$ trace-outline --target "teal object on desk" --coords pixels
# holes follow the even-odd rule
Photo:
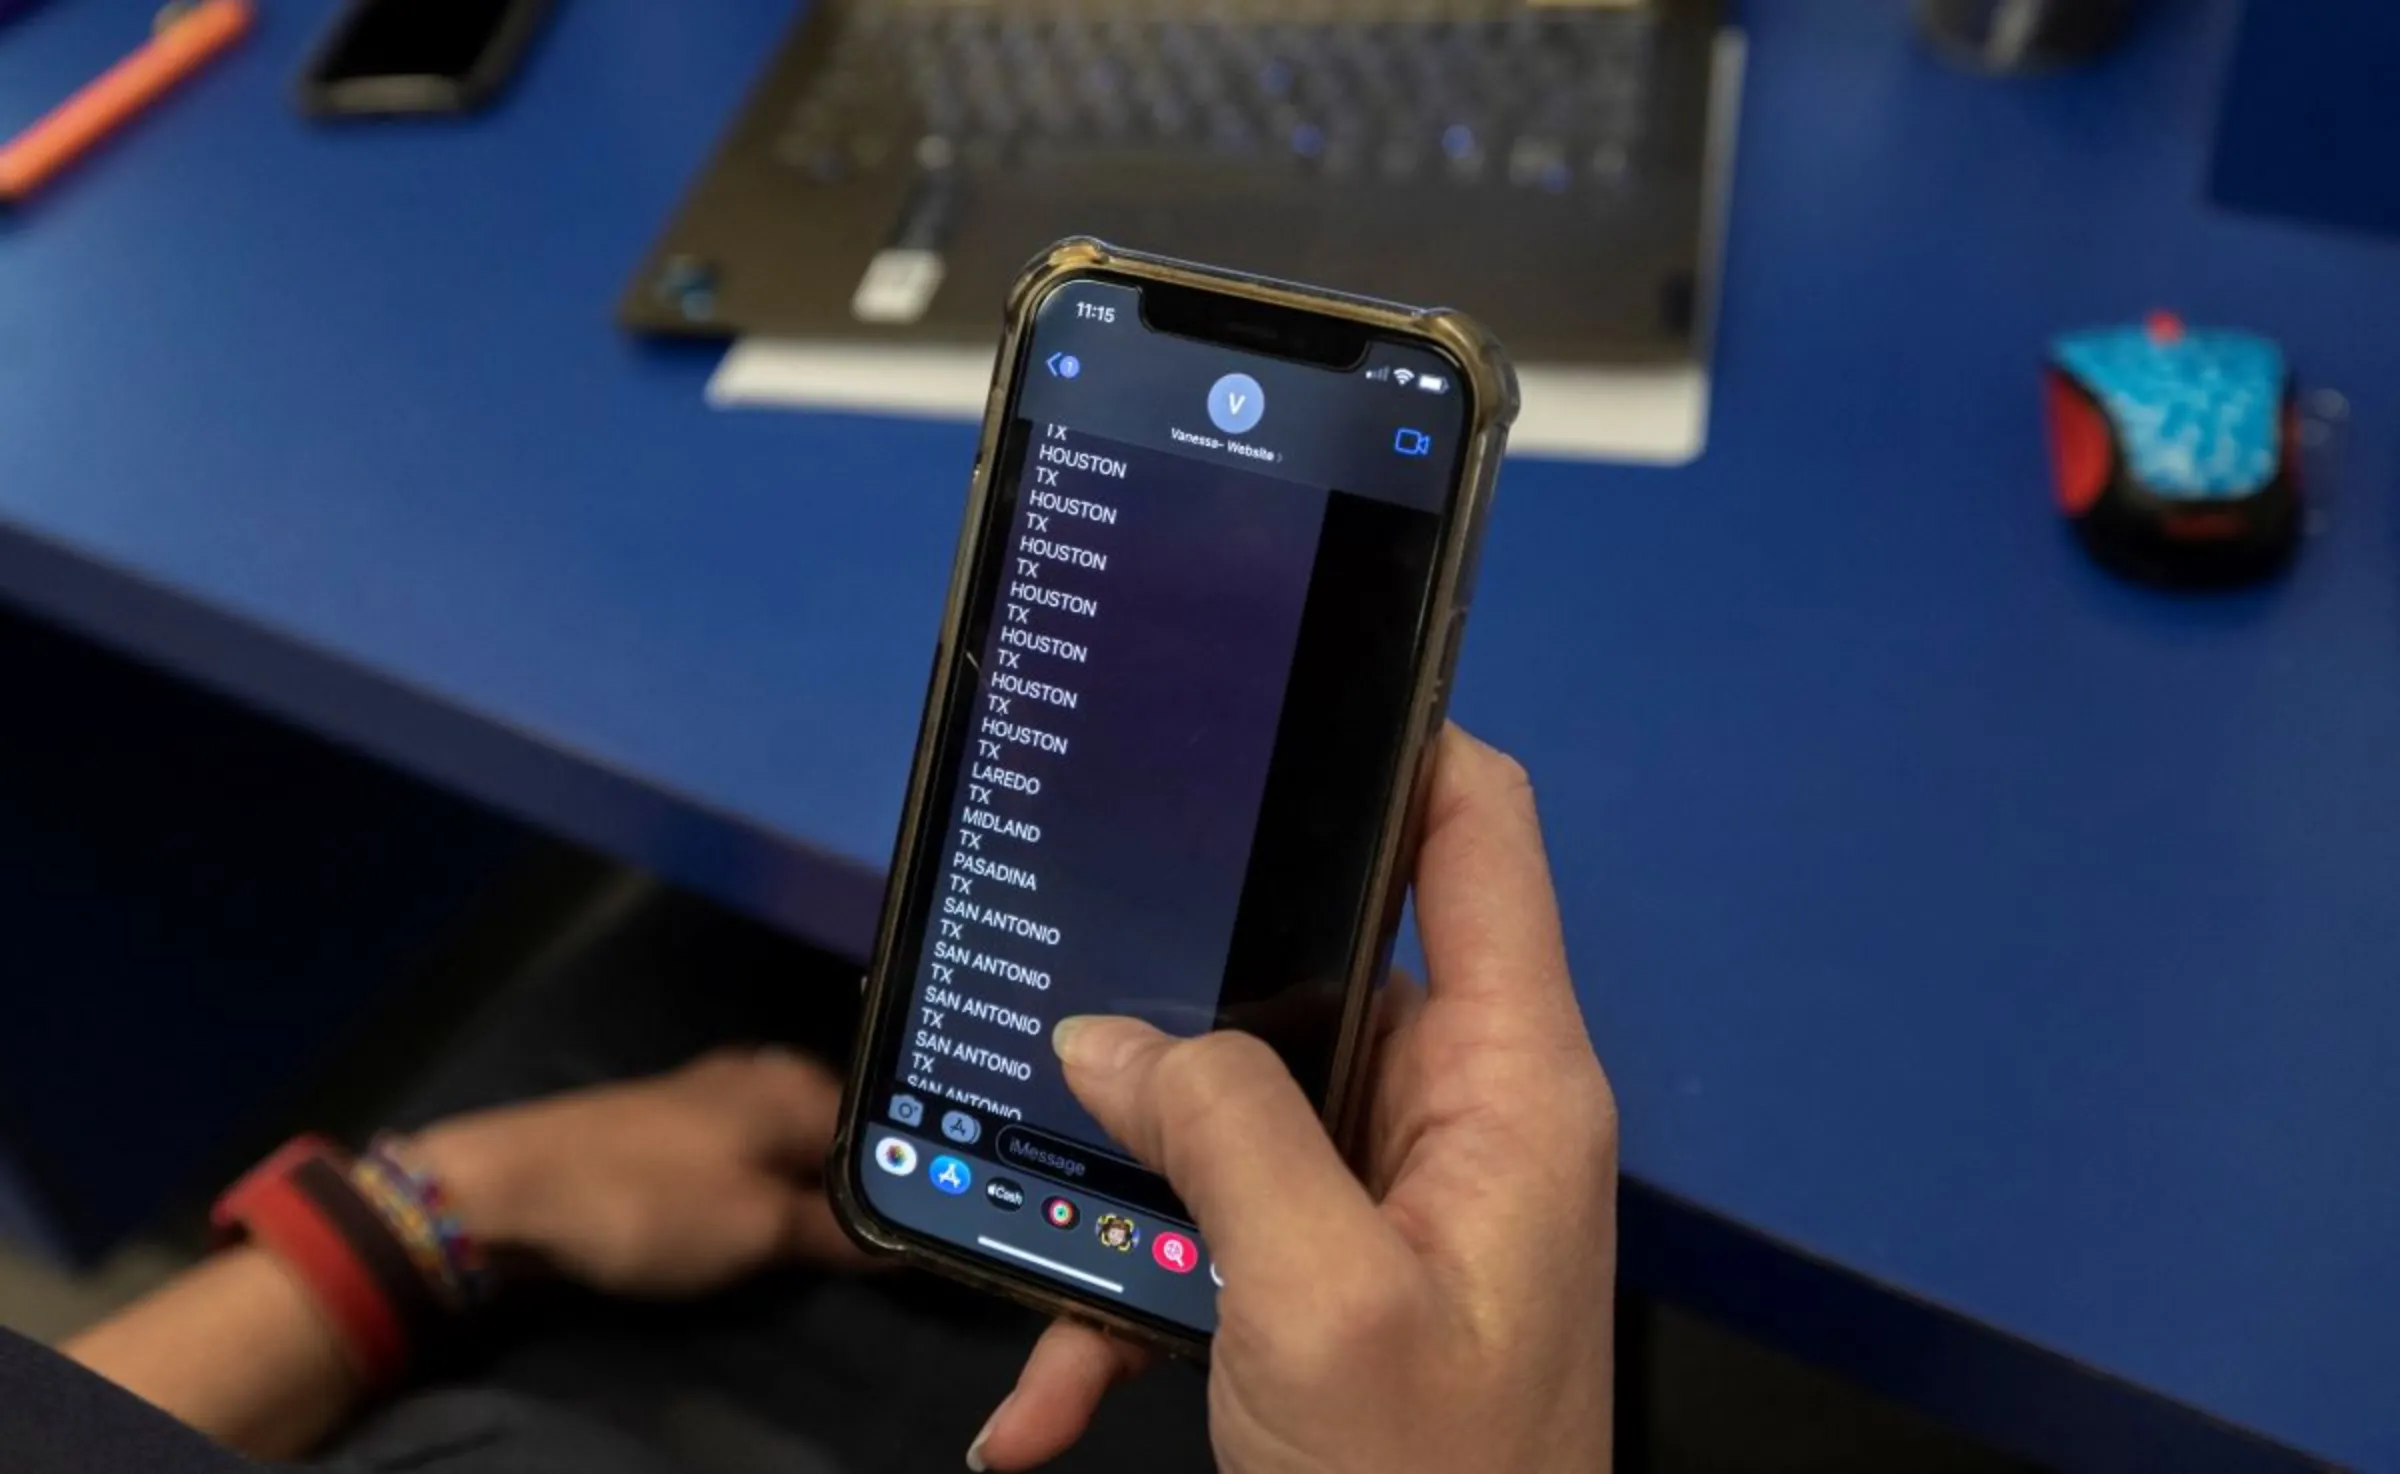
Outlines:
[[[2190,330],[2172,315],[2159,314],[2146,325],[2066,334],[2054,345],[2047,399],[2058,498],[2087,548],[2108,566],[2138,579],[2185,587],[2237,585],[2280,570],[2297,547],[2303,518],[2292,381],[2282,349],[2262,336],[2231,330]]]
[[[2055,345],[2055,359],[2097,399],[2112,423],[2130,476],[2154,496],[2184,502],[2230,501],[2257,494],[2279,470],[2287,372],[2281,348],[2254,334],[2220,329],[2165,333],[2149,327],[2125,327],[2067,335]]]

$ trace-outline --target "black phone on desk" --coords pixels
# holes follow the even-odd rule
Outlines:
[[[1178,1034],[1241,1028],[1273,1044],[1336,1131],[1358,1099],[1369,1005],[1389,958],[1416,839],[1417,811],[1469,602],[1482,527],[1518,394],[1499,346],[1471,320],[1155,258],[1078,238],[1051,248],[1013,288],[907,796],[830,1174],[839,1215],[862,1242],[1019,1299],[1187,1352],[1206,1347],[1221,1277],[1199,1227],[1165,1181],[1125,1155],[1068,1092],[1047,1035],[1067,1015],[1129,1012]]]
[[[298,99],[304,112],[327,117],[460,113],[478,108],[493,98],[516,72],[551,8],[552,0],[352,0],[309,60],[298,82]]]

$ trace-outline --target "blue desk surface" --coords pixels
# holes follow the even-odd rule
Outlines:
[[[2400,1470],[2400,625],[2400,247],[2212,213],[2199,202],[2230,5],[2169,3],[2140,43],[2093,74],[2005,86],[1954,75],[1919,55],[1894,4],[1856,1],[1755,11],[1713,449],[1680,473],[1517,464],[1505,479],[1457,709],[1536,772],[1591,1023],[1624,1098],[1629,1168],[1651,1183],[1894,1286],[2324,1457]],[[326,7],[275,3],[254,41],[0,231],[0,594],[801,930],[855,943],[895,813],[971,446],[966,428],[704,409],[708,354],[636,345],[611,329],[608,304],[788,16],[786,4],[581,0],[502,112],[473,124],[318,131],[290,113],[286,83]],[[2283,587],[2209,600],[2134,592],[2095,572],[2048,513],[2034,369],[2047,334],[2164,305],[2281,336],[2309,378],[2350,392],[2360,423],[2330,527]],[[27,119],[139,33],[147,3],[81,0],[0,30],[0,130]]]

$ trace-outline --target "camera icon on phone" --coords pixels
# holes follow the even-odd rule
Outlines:
[[[925,1107],[919,1098],[911,1094],[901,1093],[891,1097],[887,1109],[889,1117],[895,1122],[905,1127],[914,1128],[922,1125]]]

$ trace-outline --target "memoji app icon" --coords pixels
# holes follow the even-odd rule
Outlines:
[[[905,1177],[914,1172],[919,1156],[911,1143],[896,1137],[886,1137],[875,1147],[875,1159],[879,1167],[890,1175]]]
[[[972,1184],[973,1173],[964,1160],[945,1154],[934,1157],[929,1169],[929,1178],[940,1191],[953,1196],[964,1194]]]
[[[1099,1240],[1104,1246],[1119,1252],[1129,1252],[1139,1240],[1138,1229],[1130,1218],[1115,1214],[1102,1214],[1097,1221],[1096,1233]]]
[[[1043,1208],[1044,1219],[1054,1228],[1062,1230],[1072,1229],[1080,1221],[1080,1212],[1072,1201],[1062,1196],[1054,1196],[1045,1201]]]

